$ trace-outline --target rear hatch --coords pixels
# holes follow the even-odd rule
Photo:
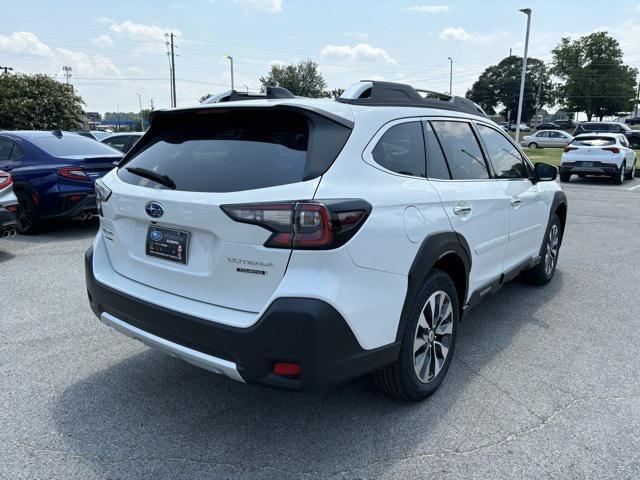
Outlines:
[[[563,156],[563,161],[569,162],[588,167],[593,166],[597,166],[603,163],[615,163],[615,158],[619,156],[621,149],[617,144],[615,138],[602,136],[591,136],[587,137],[577,138],[566,147]]]
[[[128,155],[113,177],[105,180],[112,193],[103,205],[103,231],[108,230],[105,243],[113,268],[122,275],[145,285],[190,299],[249,312],[258,312],[264,307],[284,275],[291,252],[289,248],[264,247],[274,233],[261,226],[235,221],[220,206],[312,199],[321,176],[336,158],[350,134],[350,129],[316,113],[271,107],[267,108],[233,108],[164,112],[155,116],[150,130]],[[166,181],[148,175],[149,171],[170,180]]]

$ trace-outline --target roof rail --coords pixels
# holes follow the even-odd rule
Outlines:
[[[281,87],[271,86],[267,86],[265,94],[257,94],[245,92],[239,92],[235,90],[230,90],[220,94],[209,97],[202,102],[202,104],[209,104],[236,101],[262,99],[290,99],[296,97],[288,90]]]
[[[336,101],[347,104],[373,106],[402,106],[443,109],[468,113],[488,117],[481,107],[474,102],[464,97],[454,96],[432,91],[416,89],[409,85],[391,82],[364,80],[349,86]]]

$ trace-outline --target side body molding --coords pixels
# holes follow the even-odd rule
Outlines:
[[[464,268],[464,279],[465,287],[463,292],[458,292],[461,309],[465,303],[468,292],[468,278],[471,267],[471,255],[468,244],[464,237],[454,232],[449,231],[429,235],[422,243],[408,273],[408,279],[407,292],[403,306],[397,333],[396,340],[400,340],[411,308],[414,296],[421,286],[432,268],[443,258],[449,254],[455,255],[461,262]]]

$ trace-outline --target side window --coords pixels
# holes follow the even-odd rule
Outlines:
[[[516,147],[497,131],[489,127],[482,125],[477,125],[478,130],[488,153],[494,171],[497,178],[526,178],[528,177],[522,157]]]
[[[630,146],[628,141],[626,137],[622,136],[621,135],[620,140],[622,145],[628,148]]]
[[[21,149],[19,148],[17,144],[14,144],[11,153],[9,160],[16,160],[22,157],[23,153]]]
[[[452,176],[453,180],[485,179],[489,178],[488,169],[482,154],[480,147],[469,123],[465,122],[447,121],[433,121],[432,126],[443,148]]]
[[[437,138],[429,122],[425,122],[425,137],[426,145],[427,167],[427,177],[434,179],[440,179],[449,180],[451,177],[445,158]]]
[[[536,137],[543,138],[547,138],[551,135],[550,134],[549,132],[544,131],[536,134]]]
[[[380,165],[385,168],[396,173],[420,177],[425,177],[425,158],[424,139],[421,122],[416,121],[398,124],[392,127],[384,133],[374,148],[372,152],[373,159]]]
[[[124,152],[127,145],[129,141],[129,136],[117,136],[105,140],[103,143],[107,144],[112,147],[122,152]]]
[[[9,160],[11,157],[12,148],[14,144],[14,142],[6,138],[0,137],[0,161],[5,160]]]

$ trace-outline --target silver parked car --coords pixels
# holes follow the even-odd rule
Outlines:
[[[11,175],[5,171],[0,171],[0,238],[6,238],[15,235],[18,224],[16,216],[18,209],[18,200],[13,191],[13,183]]]
[[[563,148],[573,140],[573,136],[564,131],[558,130],[540,130],[531,135],[528,135],[522,138],[521,142],[521,146],[530,148],[549,147],[554,147]]]

